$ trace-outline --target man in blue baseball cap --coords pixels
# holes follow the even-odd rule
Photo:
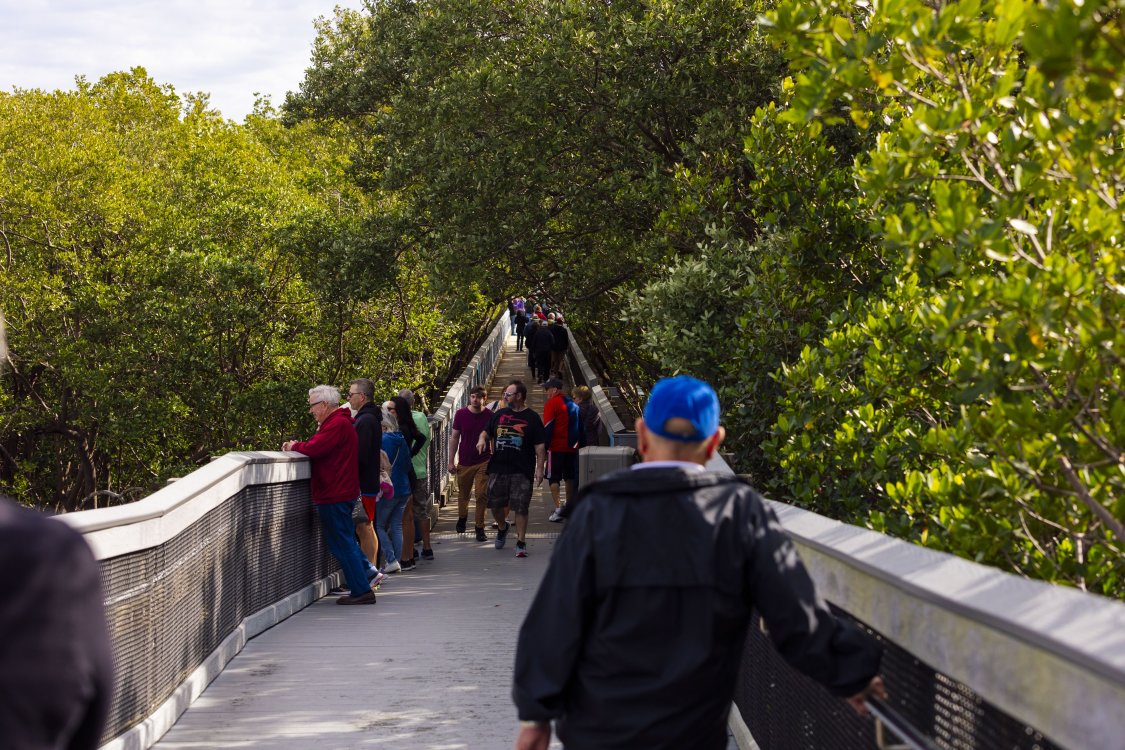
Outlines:
[[[635,426],[642,463],[602,478],[582,488],[518,637],[513,694],[521,725],[516,750],[546,750],[550,741],[552,720],[565,746],[588,748],[726,748],[726,725],[752,609],[760,613],[786,661],[845,699],[862,715],[866,697],[885,694],[878,671],[882,648],[873,639],[829,611],[772,511],[745,480],[705,469],[725,437],[717,395],[709,384],[686,375],[659,380]]]

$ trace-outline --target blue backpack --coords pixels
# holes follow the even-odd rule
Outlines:
[[[577,404],[568,396],[563,396],[567,412],[567,445],[573,448],[579,448],[584,447],[586,443],[585,434],[581,420],[580,411]]]

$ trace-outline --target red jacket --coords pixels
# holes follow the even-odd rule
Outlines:
[[[545,428],[551,436],[547,446],[548,451],[558,453],[571,453],[576,452],[577,448],[569,444],[569,418],[565,399],[562,393],[557,393],[547,401],[544,406],[543,421]]]
[[[348,407],[341,407],[329,415],[309,440],[297,442],[291,448],[311,458],[311,491],[314,504],[328,504],[356,500],[360,494],[358,475],[358,441]]]

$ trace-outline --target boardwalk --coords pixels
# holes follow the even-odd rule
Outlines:
[[[462,536],[452,532],[456,517],[455,501],[444,507],[434,540],[435,562],[419,561],[417,570],[387,577],[374,607],[339,607],[328,596],[251,641],[156,746],[165,750],[193,748],[444,748],[511,748],[518,724],[510,696],[515,634],[547,564],[560,527],[545,521],[552,507],[546,483],[533,500],[528,538],[529,558],[515,559],[513,531],[504,550],[495,551],[493,542],[476,543],[471,533]],[[516,354],[512,337],[489,394],[491,402],[513,376],[530,380],[521,354]],[[542,390],[529,381],[529,404],[541,414],[544,400]]]
[[[155,747],[165,750],[216,748],[315,748],[319,750],[354,748],[407,748],[411,750],[487,750],[512,748],[518,723],[510,695],[516,633],[544,571],[561,527],[546,520],[553,507],[546,483],[535,493],[530,517],[527,558],[516,559],[514,529],[504,550],[495,550],[493,541],[478,544],[472,534],[455,534],[456,499],[443,508],[434,542],[435,562],[418,561],[418,569],[388,577],[373,607],[339,607],[327,596],[252,640]],[[517,377],[529,384],[529,405],[541,414],[545,395],[529,378],[524,354],[515,352],[511,337],[489,392],[489,401],[499,398],[505,384]]]

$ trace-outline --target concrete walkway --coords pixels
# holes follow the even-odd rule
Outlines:
[[[457,511],[455,497],[442,510],[434,538],[434,562],[418,561],[418,569],[390,576],[378,592],[376,606],[340,607],[328,596],[250,641],[156,747],[166,750],[196,748],[311,748],[330,750],[349,748],[405,748],[410,750],[511,749],[518,729],[510,692],[516,633],[543,574],[561,527],[546,520],[553,506],[546,483],[533,498],[528,537],[529,558],[516,559],[514,528],[503,551],[494,549],[495,530],[487,529],[491,541],[478,544],[472,534],[472,506],[468,535],[453,534]],[[529,376],[524,354],[515,352],[512,337],[488,395],[497,399],[511,378],[522,378],[529,387],[529,405],[541,414],[545,395]]]

